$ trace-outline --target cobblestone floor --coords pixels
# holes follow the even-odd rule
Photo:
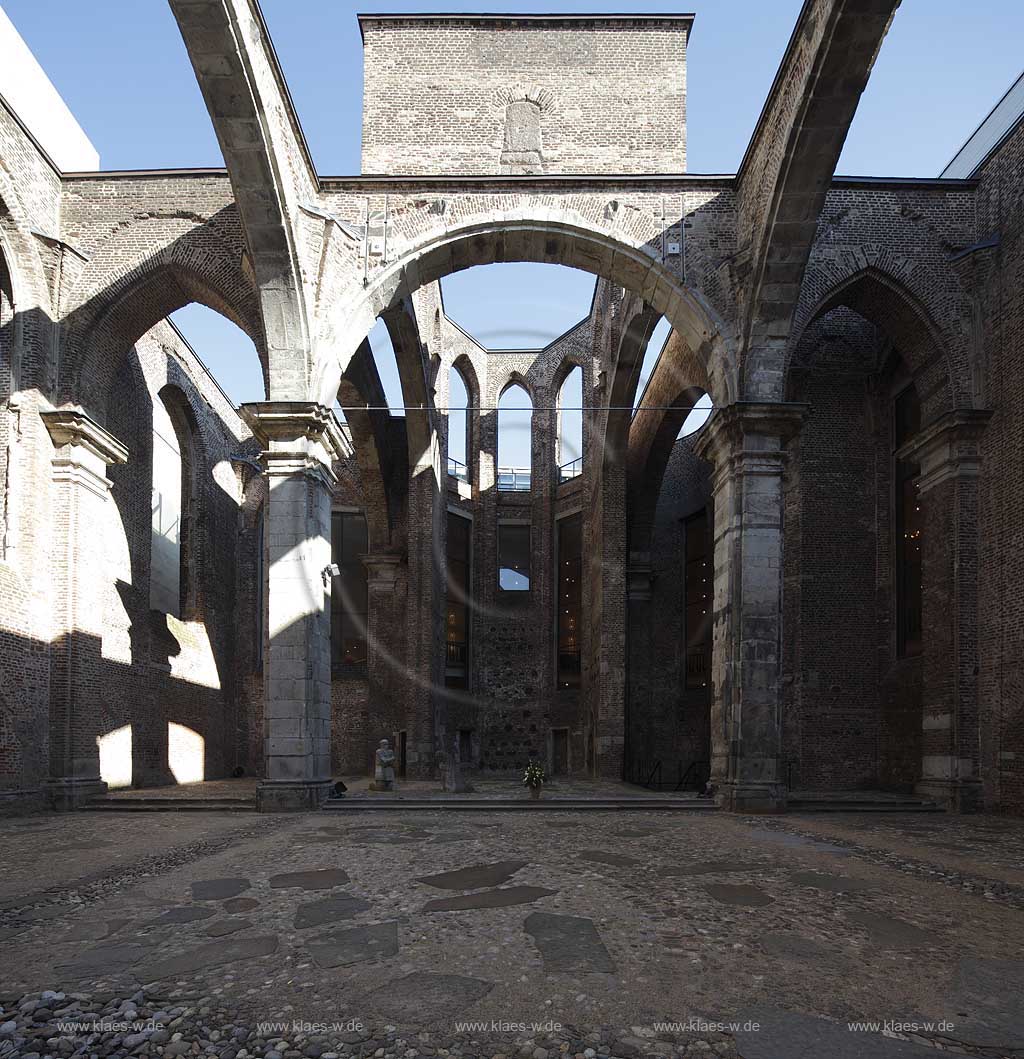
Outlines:
[[[993,1057],[1024,1054],[1024,821],[987,817],[849,814],[768,819],[634,810],[582,815],[428,811],[367,816],[84,813],[0,821],[0,1055],[217,1055],[225,1059],[353,1056],[404,1059],[425,1055],[527,1059],[717,1055],[750,1059],[934,1056],[938,1048]]]

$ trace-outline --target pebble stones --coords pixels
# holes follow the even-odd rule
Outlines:
[[[532,937],[544,963],[544,969],[549,972],[582,973],[613,973],[614,965],[592,920],[588,918],[533,911],[525,920],[524,927]]]
[[[870,881],[858,878],[841,876],[828,873],[808,871],[791,872],[789,878],[794,885],[810,887],[834,893],[858,892],[873,889],[877,885]]]
[[[346,884],[350,881],[346,871],[339,869],[314,869],[277,874],[269,878],[269,885],[273,888],[298,888],[310,891],[323,890]]]
[[[321,968],[329,969],[396,955],[398,951],[397,921],[391,921],[386,923],[363,925],[321,936],[307,942],[307,948],[315,963]]]
[[[631,867],[639,865],[643,862],[635,858],[601,850],[583,850],[578,855],[581,859],[596,863],[619,867]]]

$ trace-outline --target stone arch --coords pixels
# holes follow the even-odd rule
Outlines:
[[[268,379],[268,363],[257,292],[243,262],[219,236],[212,235],[219,252],[210,252],[211,229],[199,225],[148,257],[136,258],[99,277],[87,272],[71,302],[75,306],[62,321],[65,337],[59,391],[63,400],[101,406],[126,351],[158,322],[189,303],[198,302],[228,318],[251,338],[261,359],[265,385]]]
[[[362,487],[370,554],[386,553],[394,544],[393,535],[404,502],[403,487],[406,475],[404,453],[397,453],[390,430],[391,417],[386,406],[386,400],[375,366],[369,342],[364,340],[339,384],[338,401],[344,407]]]
[[[847,308],[883,332],[915,380],[925,403],[925,416],[928,421],[955,407],[971,407],[973,403],[970,381],[958,372],[945,337],[928,309],[911,289],[899,279],[873,266],[868,266],[840,281],[821,297],[809,313],[800,334],[792,344],[786,363],[786,392],[791,389],[791,372],[801,353],[807,353],[803,337],[813,335],[813,326],[837,308]]]
[[[428,231],[413,241],[397,260],[384,269],[341,310],[344,320],[327,331],[348,336],[349,349],[321,348],[312,388],[319,401],[332,399],[336,379],[359,342],[370,331],[376,318],[422,287],[452,273],[478,265],[510,261],[527,261],[565,265],[602,277],[642,297],[660,315],[665,315],[687,344],[708,368],[716,402],[724,402],[727,391],[735,392],[733,337],[720,315],[701,293],[683,284],[642,242],[653,234],[637,236],[606,232],[586,224],[588,219],[566,211],[563,219],[551,219],[552,208],[545,217],[507,217]]]

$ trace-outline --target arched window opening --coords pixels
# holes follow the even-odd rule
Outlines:
[[[510,521],[498,524],[498,582],[500,590],[510,592],[526,592],[530,590],[531,570],[531,526],[526,523]]]
[[[893,480],[895,552],[895,593],[897,657],[907,657],[920,654],[922,647],[922,540],[924,525],[918,486],[920,466],[898,456],[899,450],[917,435],[921,425],[921,410],[917,390],[912,383],[897,394],[893,403]]]
[[[557,547],[556,558],[558,573],[557,632],[558,647],[557,668],[557,680],[559,689],[571,689],[580,687],[581,669],[582,584],[582,516],[578,513],[557,520]]]
[[[189,494],[187,449],[188,441],[184,428],[177,425],[170,409],[162,395],[152,402],[152,514],[150,580],[150,609],[179,618],[183,616],[183,602],[187,588],[187,572],[184,557]]]
[[[205,305],[194,302],[170,314],[167,318],[190,346],[199,361],[234,405],[266,400],[266,391],[261,362],[255,346],[247,334],[229,319]]]
[[[710,395],[705,393],[693,406],[687,416],[677,436],[677,440],[688,437],[696,433],[706,424],[714,409],[713,403]]]
[[[470,637],[471,550],[471,521],[467,518],[449,511],[447,521],[447,572],[448,582],[445,636],[446,640],[445,686],[464,689],[469,687]]]
[[[581,367],[577,366],[571,370],[560,388],[558,403],[557,449],[558,453],[559,481],[566,481],[576,477],[582,473],[583,465],[583,373]]]
[[[452,366],[449,373],[447,472],[460,481],[469,481],[470,441],[469,389],[458,367]]]
[[[365,514],[357,511],[334,511],[332,515],[332,562],[339,567],[340,575],[332,580],[331,603],[332,670],[344,672],[345,668],[365,666],[367,658],[366,632],[368,611],[367,570],[362,558],[368,553],[368,535]]]
[[[530,491],[532,475],[532,403],[526,390],[518,384],[511,384],[501,395],[498,402],[497,461],[498,465],[497,486],[499,491]]]

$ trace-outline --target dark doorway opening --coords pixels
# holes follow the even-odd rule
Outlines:
[[[552,729],[552,774],[558,776],[567,776],[569,772],[569,733],[567,728]]]

